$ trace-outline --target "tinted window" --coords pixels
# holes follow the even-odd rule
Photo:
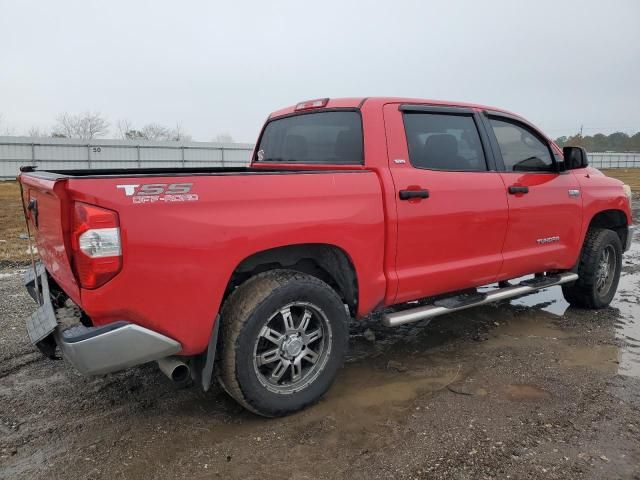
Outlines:
[[[424,113],[412,113],[404,113],[404,121],[409,151],[410,161],[414,167],[441,170],[464,171],[486,171],[487,167],[483,150],[475,123],[471,116]]]
[[[265,127],[256,156],[257,161],[316,163],[358,164],[363,162],[363,144],[361,120],[359,113],[348,111],[340,112],[332,111],[297,115],[271,121]]]
[[[553,164],[549,149],[546,143],[541,140],[534,132],[517,124],[502,120],[492,119],[490,121],[499,145],[505,166],[506,171],[546,171],[553,170]]]

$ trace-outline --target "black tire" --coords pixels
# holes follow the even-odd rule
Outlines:
[[[587,233],[582,250],[578,268],[579,279],[573,284],[563,285],[562,289],[565,299],[573,306],[590,309],[599,309],[607,307],[615,295],[619,281],[622,261],[622,245],[619,237],[614,231],[606,229],[591,229]],[[614,272],[609,272],[610,277],[603,284],[601,275],[602,269],[601,264],[604,258],[605,252],[616,257],[609,264],[607,271],[614,267]]]
[[[299,410],[317,401],[330,387],[343,363],[348,344],[348,317],[342,300],[330,286],[315,277],[297,272],[285,270],[274,270],[254,276],[239,287],[230,295],[221,312],[221,350],[218,378],[224,389],[240,404],[254,413],[268,417],[283,416]],[[302,333],[289,333],[283,311],[289,311],[290,326],[298,323],[301,330],[307,312],[312,311],[305,325],[319,325],[312,333],[317,332],[324,328],[323,333],[311,343],[300,346],[296,338],[308,338]],[[264,357],[257,354],[261,345],[273,342],[272,349],[277,350],[278,359],[259,365]],[[276,330],[281,321],[283,332],[276,331],[281,336],[277,344],[266,331]],[[316,364],[305,358],[298,359],[306,354],[310,355],[317,349]],[[276,369],[283,377],[274,381]],[[295,368],[298,368],[299,380],[294,380]],[[292,364],[285,368],[286,361]],[[266,356],[271,352],[267,351],[262,354]],[[282,368],[288,369],[282,374]]]

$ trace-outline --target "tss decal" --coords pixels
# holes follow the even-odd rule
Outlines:
[[[116,188],[123,190],[125,195],[132,198],[134,204],[164,202],[173,202],[198,201],[198,195],[190,192],[194,183],[174,183],[170,184],[160,183],[153,183],[151,184],[135,184],[117,185]]]

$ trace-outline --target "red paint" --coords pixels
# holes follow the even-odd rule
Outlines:
[[[426,100],[388,98],[362,99],[330,99],[325,108],[360,108],[363,121],[365,166],[277,165],[303,171],[333,170],[324,174],[305,173],[266,175],[203,175],[144,178],[120,176],[89,179],[70,177],[51,182],[26,173],[19,177],[25,189],[25,201],[36,197],[40,211],[36,238],[41,257],[55,280],[98,326],[121,319],[137,323],[179,340],[186,356],[204,352],[229,279],[240,262],[255,253],[280,246],[311,243],[331,244],[343,250],[355,267],[358,283],[358,316],[366,315],[377,307],[481,285],[534,272],[573,267],[590,221],[597,212],[612,209],[622,210],[631,224],[631,213],[620,183],[591,168],[571,172],[540,174],[493,172],[461,173],[415,169],[410,163],[399,104],[460,105],[479,111],[487,107]],[[101,287],[91,290],[78,287],[70,259],[74,202],[81,202],[118,212],[122,247],[122,270]],[[193,182],[192,193],[198,195],[198,201],[135,204],[117,184]],[[429,189],[429,199],[398,200],[399,190]],[[508,195],[508,185],[529,186],[527,195]],[[561,241],[539,246],[536,239],[558,235]],[[294,106],[275,112],[272,116],[295,113]],[[581,189],[580,197],[569,198],[567,189]],[[255,171],[266,167],[255,163]]]

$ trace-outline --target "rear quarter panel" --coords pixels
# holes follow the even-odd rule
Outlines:
[[[82,290],[82,306],[97,325],[117,320],[129,320],[167,335],[181,342],[184,355],[200,353],[206,348],[223,295],[232,273],[239,263],[256,252],[286,245],[309,243],[325,243],[342,248],[351,259],[359,280],[359,311],[366,313],[383,300],[386,285],[383,270],[384,244],[384,222],[380,184],[375,172],[363,171],[351,173],[303,173],[100,179],[69,179],[68,189],[75,199],[115,210],[119,213],[123,248],[123,269],[115,278],[96,290]],[[192,193],[197,195],[197,201],[135,204],[117,184],[193,182]]]

